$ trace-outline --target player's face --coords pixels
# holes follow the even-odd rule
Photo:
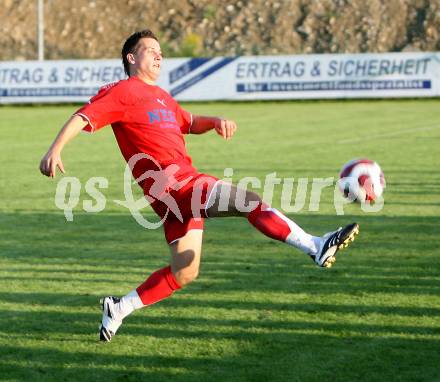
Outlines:
[[[162,54],[161,50],[160,45],[155,39],[149,38],[143,38],[139,40],[139,41],[133,54],[134,67],[131,73],[139,75],[152,82],[156,81],[160,73],[161,66],[162,62]]]

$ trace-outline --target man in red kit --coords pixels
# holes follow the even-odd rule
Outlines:
[[[320,237],[310,235],[279,211],[265,204],[258,195],[199,172],[194,168],[185,147],[184,134],[202,134],[212,130],[225,139],[230,139],[237,130],[235,122],[219,118],[193,115],[183,109],[166,91],[155,85],[162,65],[162,55],[159,42],[150,29],[132,34],[125,42],[122,51],[122,59],[128,79],[105,86],[67,121],[40,163],[40,170],[45,176],[55,177],[57,166],[64,174],[64,168],[60,156],[64,145],[82,130],[93,132],[107,125],[111,125],[121,151],[134,176],[154,210],[164,221],[165,236],[171,252],[171,265],[152,273],[140,286],[121,298],[110,296],[101,299],[103,316],[100,328],[100,340],[110,341],[126,317],[135,310],[155,303],[170,296],[173,292],[193,281],[198,275],[201,253],[204,218],[231,216],[244,217],[258,230],[270,238],[284,242],[308,254],[319,267],[330,267],[334,262],[337,251],[350,243],[359,231],[359,224],[353,223]],[[236,206],[253,206],[252,210]]]

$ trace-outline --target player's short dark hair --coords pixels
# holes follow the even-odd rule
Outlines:
[[[126,56],[130,53],[135,53],[137,45],[140,39],[145,38],[151,38],[157,41],[159,40],[157,38],[151,30],[146,29],[144,30],[135,32],[126,40],[123,46],[121,54],[122,54],[122,59],[125,73],[129,76],[129,63]]]

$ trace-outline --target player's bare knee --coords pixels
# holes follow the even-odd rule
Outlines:
[[[200,260],[200,256],[199,252],[191,250],[187,250],[182,252],[178,253],[172,258],[172,262],[171,267],[177,281],[181,286],[185,286],[193,281],[197,278],[199,271]]]
[[[189,267],[180,270],[176,272],[175,277],[180,286],[185,286],[192,282],[198,277],[199,273],[199,269],[194,267]]]

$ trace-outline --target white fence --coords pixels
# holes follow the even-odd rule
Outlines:
[[[167,90],[178,100],[190,101],[209,100],[249,100],[294,99],[361,98],[409,97],[432,97],[440,95],[440,53],[426,53],[345,54],[299,55],[283,56],[252,56],[169,59],[164,60],[162,71],[158,84]],[[53,61],[0,62],[0,103],[43,103],[84,102],[94,95],[102,85],[125,78],[120,60],[64,60]]]

